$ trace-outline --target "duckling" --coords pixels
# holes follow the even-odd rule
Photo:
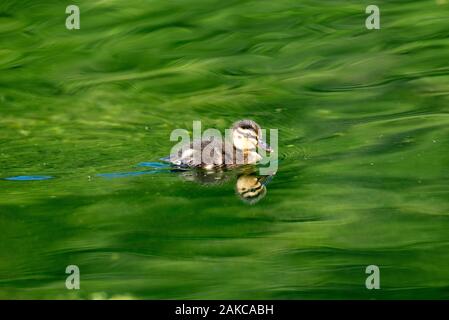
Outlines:
[[[273,151],[262,139],[262,132],[260,126],[255,122],[251,120],[241,120],[234,123],[231,129],[230,142],[221,143],[221,140],[211,137],[194,142],[187,146],[182,147],[168,157],[161,159],[179,167],[193,167],[202,168],[207,170],[221,168],[233,167],[242,165],[255,164],[263,158],[257,153],[257,147],[269,152]]]

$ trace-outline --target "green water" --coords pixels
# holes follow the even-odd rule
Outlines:
[[[0,178],[23,176],[49,176],[53,179],[34,181],[0,180],[0,298],[62,298],[233,299],[449,298],[449,197],[448,193],[449,135],[449,1],[377,1],[381,14],[381,30],[365,29],[365,7],[372,2],[362,1],[227,0],[151,1],[138,0],[92,1],[5,1],[0,2]],[[252,205],[241,200],[235,192],[235,174],[214,184],[197,183],[179,173],[136,166],[142,162],[156,162],[171,151],[170,132],[176,128],[192,129],[192,120],[201,120],[204,126],[223,130],[241,118],[255,119],[263,128],[279,129],[279,167],[263,199]],[[65,7],[71,3],[81,6],[81,30],[65,29]],[[81,268],[81,290],[65,289],[65,267],[74,264]],[[380,290],[365,289],[365,267],[372,264],[380,266]],[[144,175],[104,176],[100,174],[146,171]]]

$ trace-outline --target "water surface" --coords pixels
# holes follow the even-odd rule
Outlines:
[[[449,4],[445,1],[377,1],[381,11],[381,29],[369,31],[364,27],[366,1],[200,1],[71,1],[81,8],[81,30],[65,30],[65,3],[53,1],[2,1],[0,7],[0,298],[92,299],[127,298],[164,299],[233,299],[449,298],[449,209],[448,184]],[[203,126],[223,130],[242,117],[254,119],[265,128],[279,129],[279,168],[263,199],[252,205],[242,201],[235,191],[236,176],[210,183],[200,183],[179,172],[138,164],[158,162],[174,145],[168,138],[174,128],[192,129],[192,121],[201,119]],[[381,291],[365,289],[365,268],[373,263],[381,269]],[[65,288],[65,267],[74,264],[81,270],[81,290],[70,291]]]

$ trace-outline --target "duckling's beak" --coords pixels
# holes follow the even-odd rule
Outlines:
[[[273,149],[265,142],[261,140],[258,141],[258,146],[262,149],[270,153],[273,152]]]

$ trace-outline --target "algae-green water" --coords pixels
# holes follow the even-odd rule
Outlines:
[[[367,1],[221,0],[5,1],[0,2],[0,298],[5,299],[367,299],[449,299],[449,197],[448,193],[449,135],[449,1],[376,1],[380,11],[380,29],[368,30],[365,25]],[[177,128],[192,129],[192,121],[200,120],[204,128],[227,129],[235,120],[251,118],[267,129],[279,129],[278,172],[266,186],[266,195],[256,203],[243,202],[235,191],[235,176],[212,183],[200,183],[179,172],[155,165],[171,151],[170,133]],[[80,7],[80,30],[67,30],[65,8],[72,3]],[[80,269],[80,290],[66,289],[66,268],[74,264]],[[380,267],[380,289],[368,290],[365,284],[369,264]]]

